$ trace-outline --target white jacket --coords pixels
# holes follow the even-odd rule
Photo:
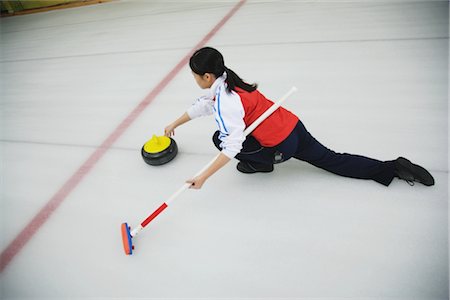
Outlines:
[[[234,158],[242,149],[242,144],[245,139],[244,131],[246,127],[244,121],[245,111],[239,96],[235,91],[228,92],[226,88],[227,84],[225,82],[226,72],[221,77],[217,78],[213,84],[208,90],[207,94],[199,98],[188,108],[187,113],[191,119],[214,114],[214,116],[220,132],[219,137],[223,154],[230,158]]]

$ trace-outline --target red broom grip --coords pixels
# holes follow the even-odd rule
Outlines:
[[[164,203],[156,210],[140,224],[142,225],[140,226],[145,227],[147,225],[155,218],[165,209],[166,209],[168,205],[165,203]]]

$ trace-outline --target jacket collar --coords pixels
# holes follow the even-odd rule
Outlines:
[[[225,71],[219,78],[217,78],[209,89],[209,93],[211,97],[211,98],[215,98],[216,95],[220,86],[224,85],[225,81],[227,77],[227,75]]]

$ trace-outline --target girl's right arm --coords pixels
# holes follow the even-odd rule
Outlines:
[[[165,135],[169,137],[174,135],[174,130],[179,126],[191,120],[199,117],[213,114],[213,110],[214,102],[212,99],[207,96],[202,96],[197,99],[193,104],[193,105],[188,108],[186,112],[175,121],[169,125],[165,129]]]
[[[179,126],[191,120],[191,119],[187,112],[185,112],[185,113],[172,123],[165,128],[164,132],[165,136],[171,137],[172,136],[175,134],[174,130]]]

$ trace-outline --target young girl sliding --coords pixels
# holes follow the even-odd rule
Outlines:
[[[343,153],[337,153],[327,148],[320,143],[308,132],[303,124],[296,115],[281,107],[260,124],[247,138],[244,134],[244,130],[274,103],[257,91],[257,85],[244,82],[238,75],[225,66],[222,54],[214,48],[205,47],[196,51],[192,56],[189,63],[194,78],[200,87],[207,90],[206,95],[201,97],[180,117],[165,128],[165,136],[172,136],[177,127],[195,118],[213,114],[218,127],[213,136],[213,141],[215,145],[221,152],[213,164],[200,175],[187,181],[195,189],[200,189],[208,178],[233,158],[238,159],[237,169],[242,173],[273,172],[274,164],[283,162],[293,157],[333,173],[343,176],[362,179],[371,179],[387,187],[395,177],[405,180],[412,185],[417,181],[427,186],[434,185],[434,180],[430,173],[422,167],[414,164],[402,157],[389,161],[381,161],[362,156]]]

